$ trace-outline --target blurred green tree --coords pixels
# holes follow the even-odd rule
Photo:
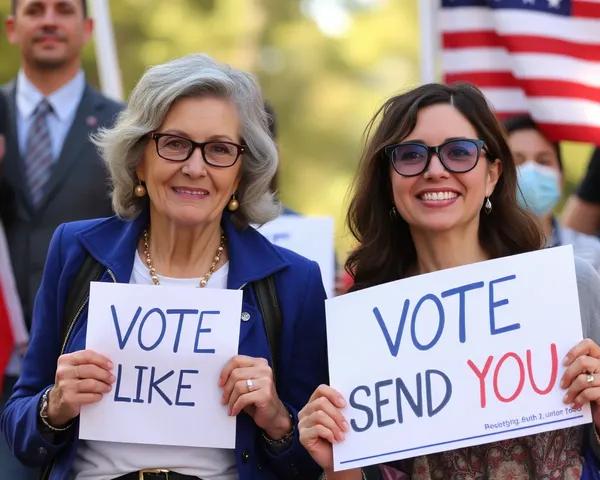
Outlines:
[[[169,0],[111,0],[110,4],[125,95],[129,94],[142,73],[149,66],[192,52],[205,52],[217,59],[256,74],[262,84],[266,98],[274,107],[278,118],[281,153],[281,197],[285,204],[306,214],[334,215],[338,234],[336,245],[342,258],[351,244],[344,226],[346,194],[360,154],[363,130],[372,115],[386,97],[396,92],[408,89],[418,83],[419,31],[416,0]],[[4,34],[0,39],[0,84],[14,78],[19,65],[18,51],[8,43]],[[573,184],[583,172],[589,153],[589,146],[566,145],[567,180]],[[83,65],[90,83],[99,85],[93,45],[85,48]],[[0,4],[0,15],[7,16],[10,2]]]

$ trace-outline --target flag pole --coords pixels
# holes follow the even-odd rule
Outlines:
[[[420,78],[422,83],[429,83],[437,81],[436,66],[439,50],[439,37],[438,32],[437,17],[439,10],[439,0],[418,0],[419,31],[420,39]]]
[[[100,87],[103,94],[108,97],[118,101],[123,101],[123,91],[120,71],[108,1],[109,0],[92,0],[87,3],[91,8],[92,17],[94,18],[94,44],[100,82]]]

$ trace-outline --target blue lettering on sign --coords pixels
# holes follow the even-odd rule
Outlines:
[[[420,298],[415,305],[411,317],[411,338],[413,346],[417,349],[423,351],[432,349],[439,341],[444,331],[446,320],[446,313],[442,301],[434,293],[427,293]],[[378,307],[374,307],[372,311],[391,355],[397,357],[406,325],[410,306],[410,299],[404,299],[399,324],[393,340],[381,313]],[[429,343],[421,343],[417,337],[416,330],[421,306],[427,301],[433,302],[438,310],[438,326],[435,334]],[[483,288],[485,284],[482,280],[443,291],[440,295],[442,299],[456,295],[459,296],[458,322],[459,326],[459,342],[466,343],[466,292]],[[509,303],[508,299],[494,301],[494,284],[516,279],[516,274],[489,281],[489,306],[490,330],[492,335],[500,334],[520,328],[520,324],[517,323],[499,328],[496,327],[494,309]]]
[[[415,415],[419,418],[423,416],[423,406],[422,383],[422,376],[420,372],[416,376],[416,385],[417,399],[416,402],[402,378],[396,378],[397,415],[400,424],[404,422],[404,417],[402,405],[403,405],[402,398],[404,396],[408,402],[409,405]]]
[[[115,305],[110,305],[111,311],[119,349],[124,350],[132,336],[135,326],[139,325],[137,333],[137,347],[146,352],[154,350],[160,345],[165,338],[168,324],[166,315],[174,315],[178,317],[177,328],[174,338],[173,353],[177,354],[180,350],[183,326],[186,316],[198,314],[196,336],[193,348],[193,353],[215,354],[215,348],[200,348],[200,335],[210,333],[212,329],[203,325],[207,315],[220,315],[221,311],[201,311],[194,309],[168,309],[164,311],[159,308],[152,308],[142,315],[143,311],[142,306],[137,308],[125,331],[121,327]],[[133,396],[133,377],[129,383],[132,391],[123,393],[124,385],[125,370],[123,364],[118,364],[116,370],[116,379],[113,398],[115,402],[129,403],[150,404],[159,396],[167,405],[172,406],[194,407],[196,403],[183,398],[186,390],[191,390],[192,386],[189,375],[199,375],[199,370],[195,369],[170,370],[163,374],[159,372],[156,366],[133,365],[136,379],[135,396]],[[146,326],[154,320],[159,322],[158,328],[154,328],[155,338],[150,339],[143,334],[151,328]],[[178,379],[176,384],[167,381],[172,377]]]
[[[185,315],[197,315],[200,311],[193,309],[170,309],[166,311],[167,315],[176,314],[174,315],[179,315],[179,321],[173,348],[173,352],[176,353],[178,352],[179,345],[183,322]]]
[[[417,304],[414,309],[412,317],[411,330],[411,336],[414,344],[417,349],[424,351],[431,349],[439,340],[443,331],[445,322],[445,316],[443,307],[440,300],[434,294],[427,294],[422,297]],[[417,315],[421,306],[427,299],[434,302],[438,310],[438,328],[436,334],[429,344],[423,345],[416,339],[416,323]]]
[[[365,413],[367,421],[363,426],[359,426],[355,418],[350,418],[350,425],[353,430],[359,433],[370,429],[374,424],[374,417],[377,421],[376,423],[377,429],[398,423],[402,424],[406,418],[403,408],[403,398],[407,400],[411,409],[417,418],[423,417],[424,411],[423,398],[426,398],[427,417],[432,417],[439,413],[450,401],[452,394],[452,385],[448,376],[439,370],[425,370],[425,382],[423,382],[421,373],[416,374],[416,398],[409,391],[404,380],[400,378],[384,380],[374,383],[374,400],[371,400],[371,389],[365,385],[361,385],[355,388],[349,396],[349,405],[354,409]],[[390,398],[384,397],[382,393],[382,388],[395,384],[393,399],[395,403],[396,418],[383,419],[382,407],[390,403]],[[444,381],[444,390],[443,397],[436,406],[434,403],[432,379],[437,376]],[[357,397],[359,392],[364,392],[367,397],[359,401]],[[435,392],[441,392],[439,385],[435,387]],[[374,402],[374,406],[369,405]]]
[[[389,379],[375,383],[375,401],[376,407],[377,425],[379,428],[394,424],[396,420],[392,419],[382,420],[382,416],[381,407],[390,403],[388,398],[382,399],[381,396],[381,388],[387,386],[394,384],[393,380]]]
[[[175,405],[180,406],[188,406],[192,407],[195,406],[195,402],[181,402],[180,400],[181,390],[186,389],[191,389],[191,385],[185,385],[182,383],[184,374],[197,374],[200,372],[197,370],[181,370],[180,373],[179,378],[176,395]]]
[[[142,321],[139,327],[138,332],[138,342],[141,349],[145,351],[150,351],[156,348],[161,342],[164,337],[166,332],[166,328],[167,324],[165,315],[160,308],[153,308],[147,312]],[[160,319],[161,323],[161,332],[153,345],[147,346],[143,344],[142,337],[143,328],[147,321],[153,313],[157,313]]]
[[[116,332],[117,335],[117,339],[120,350],[124,349],[135,325],[142,311],[142,307],[138,307],[134,316],[134,317],[130,323],[125,335],[123,338],[121,331],[116,311],[115,306],[111,304],[111,311]]]
[[[438,413],[446,406],[449,401],[451,397],[452,391],[452,385],[450,380],[447,375],[442,372],[438,370],[428,370],[425,372],[426,384],[427,408],[428,417],[432,417]],[[446,390],[444,397],[438,406],[434,408],[433,403],[431,381],[431,375],[436,375],[442,378],[445,384]]]
[[[355,409],[365,412],[367,416],[367,420],[364,427],[359,427],[356,422],[355,419],[351,419],[350,423],[353,430],[357,432],[362,432],[368,430],[372,426],[373,422],[373,414],[372,409],[364,405],[360,404],[356,401],[356,394],[361,391],[364,391],[367,397],[370,397],[371,393],[369,387],[362,385],[355,388],[351,393],[349,399],[350,406]]]
[[[143,399],[141,397],[142,384],[143,378],[143,374],[145,370],[148,370],[148,367],[144,366],[134,366],[136,367],[134,368],[138,370],[138,376],[136,394],[136,398],[132,401],[135,403],[144,403]]]
[[[120,392],[122,375],[122,365],[118,363],[117,369],[117,373],[115,385],[114,401],[117,402],[127,402],[127,403],[131,402],[131,398],[127,397],[120,396]]]
[[[494,310],[501,306],[509,304],[508,299],[503,299],[498,301],[494,301],[494,285],[498,283],[504,282],[516,279],[516,275],[512,275],[493,280],[489,284],[489,307],[490,329],[491,335],[495,335],[508,332],[513,330],[520,329],[520,324],[516,323],[499,328],[496,327]]]
[[[148,398],[148,404],[152,403],[152,393],[154,389],[163,399],[170,407],[173,403],[167,396],[159,386],[159,384],[163,382],[169,378],[175,373],[171,370],[161,377],[155,380],[156,367],[151,368],[149,389]]]
[[[216,349],[202,349],[198,348],[199,338],[201,333],[211,333],[211,328],[202,328],[202,324],[204,315],[219,315],[221,311],[202,311],[200,314],[197,329],[196,337],[194,345],[194,353],[203,353],[214,354]]]
[[[480,281],[451,289],[442,292],[441,297],[444,298],[458,294],[459,296],[459,341],[464,344],[466,340],[466,315],[465,294],[469,291],[481,288],[484,286],[484,282]]]
[[[399,324],[394,341],[392,340],[386,325],[380,312],[376,306],[373,310],[373,312],[386,341],[388,348],[392,356],[395,357],[398,355],[400,345],[408,310],[410,304],[409,300],[405,300]]]

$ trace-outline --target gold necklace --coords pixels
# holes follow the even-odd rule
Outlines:
[[[208,281],[214,272],[219,262],[224,249],[225,241],[225,236],[222,232],[220,244],[213,259],[213,261],[209,270],[200,281],[199,285],[200,289],[206,287]],[[144,243],[144,252],[146,259],[146,264],[149,270],[154,285],[160,285],[159,279],[157,275],[150,256],[149,239],[149,232],[147,228],[143,233]]]

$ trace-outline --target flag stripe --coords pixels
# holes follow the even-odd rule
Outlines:
[[[520,80],[532,80],[547,79],[577,83],[581,83],[591,87],[600,88],[600,62],[593,62],[576,59],[567,56],[527,53],[510,55],[504,48],[470,48],[446,50],[442,55],[442,63],[444,72],[448,74],[458,73],[494,71],[501,72],[513,72],[514,76]]]
[[[600,26],[600,18],[576,18],[555,16],[543,13],[531,12],[520,10],[493,10],[487,7],[444,8],[439,16],[441,32],[493,31],[501,35],[521,35],[549,37],[575,42],[591,44],[600,44],[598,33]]]
[[[519,80],[510,72],[475,72],[473,73],[467,73],[447,74],[445,77],[445,82],[450,84],[458,82],[469,82],[477,85],[482,88],[492,88],[501,85],[504,87],[508,87],[521,89],[526,92],[528,96],[533,97],[539,96],[546,97],[569,98],[585,99],[600,103],[600,89],[573,82],[558,81],[552,80]]]
[[[538,122],[539,127],[551,138],[556,139],[567,139],[570,141],[576,142],[589,143],[590,139],[599,138],[599,130],[597,127],[593,127],[578,125],[559,124]]]
[[[542,97],[527,97],[521,89],[509,89],[498,87],[500,88],[483,88],[482,90],[496,111],[529,111],[538,121],[546,123],[555,123],[574,124],[600,127],[600,105],[595,102],[568,98]]]
[[[574,2],[573,9],[573,14],[579,17],[600,18],[600,2],[596,1],[578,1]]]
[[[495,32],[487,31],[471,31],[467,32],[460,32],[444,33],[442,37],[442,44],[445,49],[476,48],[499,47],[507,50],[511,53],[542,53],[573,57],[579,59],[597,62],[600,57],[600,45],[572,42],[560,39],[528,35],[500,35]]]

